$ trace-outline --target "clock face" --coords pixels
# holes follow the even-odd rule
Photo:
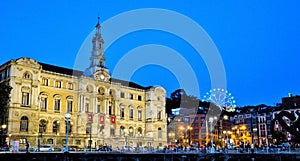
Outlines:
[[[103,79],[105,78],[103,74],[101,74],[100,77],[100,79],[104,80]]]

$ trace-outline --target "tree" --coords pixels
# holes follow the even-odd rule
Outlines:
[[[287,140],[285,139],[286,137],[285,133],[284,133],[280,131],[275,131],[272,135],[272,139],[276,139],[276,144],[279,145],[283,143],[283,142]]]
[[[5,123],[6,123],[7,119],[8,108],[9,106],[10,97],[10,93],[12,89],[12,87],[7,83],[9,82],[1,82],[0,85],[0,117],[1,125]]]
[[[199,99],[197,99],[197,97],[189,95],[187,95],[184,89],[179,89],[175,90],[172,94],[171,92],[171,99],[173,103],[174,104],[172,104],[174,108],[184,107],[187,108],[191,108],[198,107],[199,105]]]

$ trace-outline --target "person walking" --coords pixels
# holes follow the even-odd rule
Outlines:
[[[29,153],[29,151],[30,145],[28,141],[26,139],[26,152]]]

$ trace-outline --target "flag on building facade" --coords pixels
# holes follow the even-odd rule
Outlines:
[[[94,113],[90,112],[88,113],[87,114],[87,122],[89,123],[93,123],[93,114]]]
[[[105,123],[105,118],[104,114],[100,114],[99,117],[99,123],[100,125],[104,125]]]
[[[114,125],[116,124],[116,116],[112,115],[110,116],[111,124]]]

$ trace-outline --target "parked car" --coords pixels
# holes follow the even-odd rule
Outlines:
[[[10,150],[8,146],[2,146],[4,147],[0,147],[0,151],[9,151]]]
[[[42,145],[39,147],[34,147],[34,151],[36,152],[40,151],[41,152],[47,152],[54,151],[54,148],[52,146],[46,145]]]
[[[98,151],[112,151],[112,149],[108,146],[103,146],[97,149],[95,150]]]
[[[121,150],[124,151],[135,151],[135,148],[130,146],[123,146]]]

